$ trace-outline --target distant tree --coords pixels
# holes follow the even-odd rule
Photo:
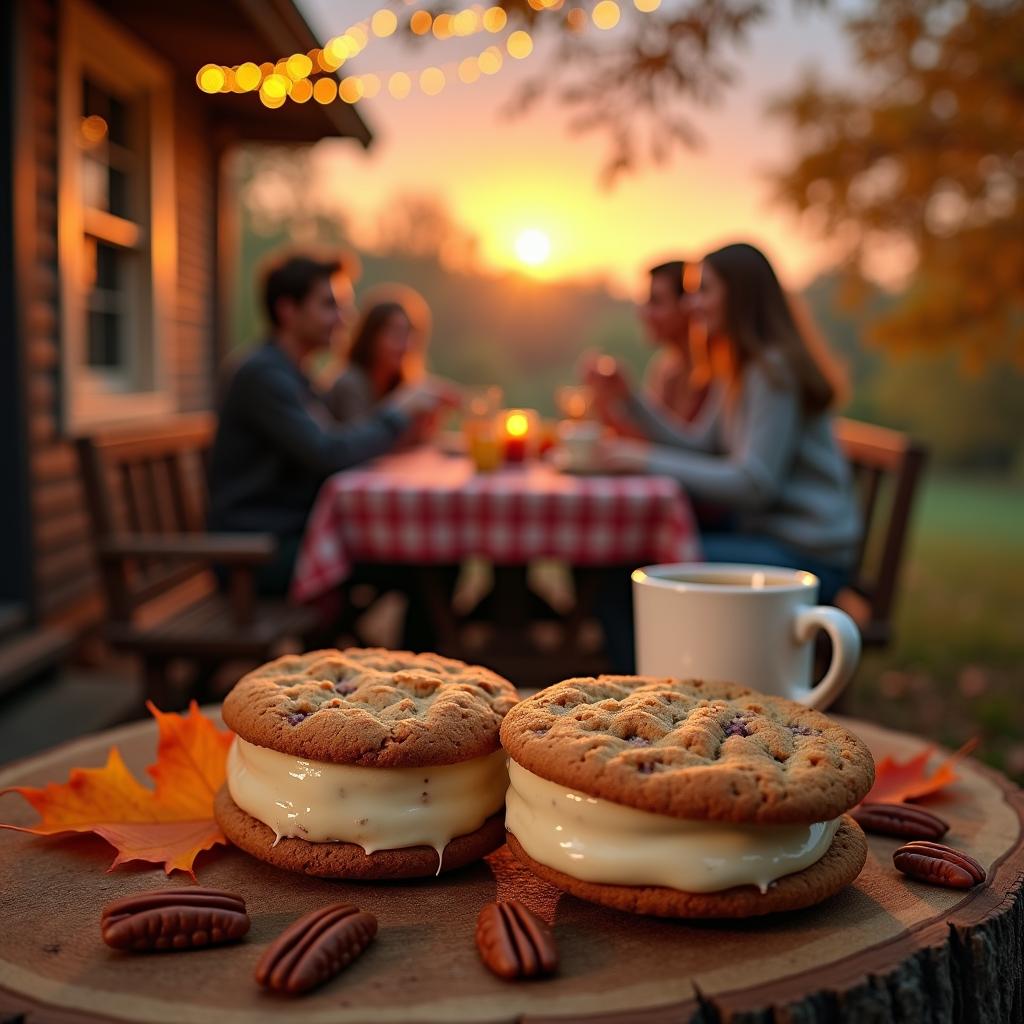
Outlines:
[[[388,202],[378,213],[376,231],[375,248],[383,252],[419,257],[435,257],[445,265],[465,269],[474,266],[477,260],[479,245],[478,237],[460,224],[442,201],[432,195],[404,194]]]
[[[846,240],[851,271],[859,276],[869,255],[908,249],[916,264],[904,296],[872,326],[870,336],[890,350],[953,351],[971,369],[1008,360],[1024,366],[1024,4],[1018,0],[866,0],[845,24],[864,74],[845,86],[829,86],[813,75],[774,108],[792,128],[796,142],[793,160],[774,177],[779,197],[793,208],[811,213],[825,235]]]
[[[611,145],[601,173],[607,184],[648,160],[663,164],[678,147],[693,148],[702,141],[690,115],[693,107],[714,104],[734,79],[733,57],[756,25],[766,21],[783,0],[669,0],[652,11],[641,13],[630,0],[619,0],[620,20],[613,33],[597,31],[589,21],[598,0],[494,0],[505,11],[510,29],[526,29],[536,36],[551,35],[557,38],[555,56],[510,99],[505,111],[512,114],[526,113],[539,99],[550,94],[568,110],[570,132],[600,132]],[[830,0],[790,0],[796,7],[825,7]],[[451,3],[438,3],[426,8],[434,15],[449,12]],[[405,3],[394,0],[396,8],[405,9]],[[408,32],[412,40],[427,38]]]

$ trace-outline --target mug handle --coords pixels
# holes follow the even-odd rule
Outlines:
[[[817,629],[827,630],[833,645],[832,661],[823,679],[805,694],[797,698],[798,702],[819,710],[826,708],[836,700],[849,682],[858,664],[861,648],[861,638],[859,630],[852,618],[842,610],[831,606],[814,606],[803,610],[797,614],[794,623],[795,640],[802,644],[810,641]]]

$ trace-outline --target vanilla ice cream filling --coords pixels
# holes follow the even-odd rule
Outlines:
[[[277,838],[294,837],[313,842],[347,842],[359,845],[367,854],[380,850],[430,845],[442,858],[444,847],[454,838],[474,831],[502,807],[508,782],[505,751],[450,765],[413,768],[374,768],[326,763],[297,757],[255,745],[236,736],[228,754],[227,783],[231,797],[240,808],[269,827]]]
[[[541,778],[510,760],[510,785],[506,798],[506,826],[533,860],[577,879],[589,882],[638,886],[662,886],[693,893],[717,892],[739,885],[755,885],[764,893],[776,879],[805,869],[824,857],[840,824],[840,819],[803,825],[749,825],[701,820],[685,820],[632,808],[594,797]]]

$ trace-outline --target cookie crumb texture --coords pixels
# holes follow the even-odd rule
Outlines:
[[[519,699],[513,684],[487,669],[436,655],[372,649],[325,650],[281,657],[245,675],[225,698],[222,715],[227,725],[246,741],[284,753],[331,763],[383,768],[412,767],[451,764],[490,754],[498,749],[501,720]]]
[[[785,699],[764,695],[735,684],[647,677],[607,676],[566,680],[519,703],[507,716],[500,731],[503,745],[515,762],[541,777],[594,796],[642,810],[681,818],[752,823],[806,823],[834,819],[859,802],[870,790],[874,777],[873,759],[865,744],[848,730],[821,713]]]

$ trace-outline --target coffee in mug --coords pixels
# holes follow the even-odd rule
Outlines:
[[[736,682],[757,690],[795,700],[814,708],[825,709],[837,699],[856,670],[861,647],[860,632],[851,618],[840,609],[816,604],[820,582],[812,573],[780,567],[701,563],[647,566],[632,573],[637,667],[639,674]],[[829,633],[833,648],[831,664],[820,682],[812,684],[814,637],[820,628]]]

